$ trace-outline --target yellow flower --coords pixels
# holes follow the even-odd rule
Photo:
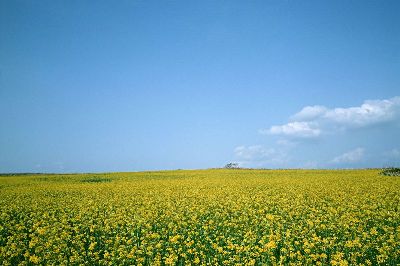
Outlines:
[[[92,250],[90,251],[94,250],[94,249],[96,245],[95,241],[94,243],[93,241],[89,246],[89,250]]]
[[[277,247],[275,241],[271,240],[273,241],[271,241],[266,244],[265,243],[265,248],[268,249],[272,249]]]
[[[175,260],[175,258],[172,254],[167,258],[165,259],[165,263],[166,265],[170,265],[174,264]]]
[[[32,255],[29,257],[29,261],[35,264],[37,264],[41,261],[40,260],[36,255]]]

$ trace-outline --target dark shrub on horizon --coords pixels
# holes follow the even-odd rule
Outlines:
[[[396,168],[392,167],[391,168],[387,168],[381,169],[383,170],[379,173],[386,176],[400,176],[400,168]]]

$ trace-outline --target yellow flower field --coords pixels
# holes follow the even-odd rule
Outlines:
[[[98,174],[0,176],[0,261],[2,265],[229,265],[400,265],[400,178],[393,176],[380,176],[378,170],[219,170],[190,170],[151,172]]]

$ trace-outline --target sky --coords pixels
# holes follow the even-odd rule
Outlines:
[[[236,162],[243,167],[272,168],[354,168],[400,166],[400,1],[281,1],[45,1],[0,0],[0,172],[99,172],[171,169],[192,169],[221,167],[230,162]]]

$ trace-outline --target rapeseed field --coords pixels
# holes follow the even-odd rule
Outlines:
[[[213,170],[190,170],[151,172],[96,174],[0,176],[0,261],[2,265],[400,265],[400,177],[379,175],[379,170],[266,170],[217,169]]]

